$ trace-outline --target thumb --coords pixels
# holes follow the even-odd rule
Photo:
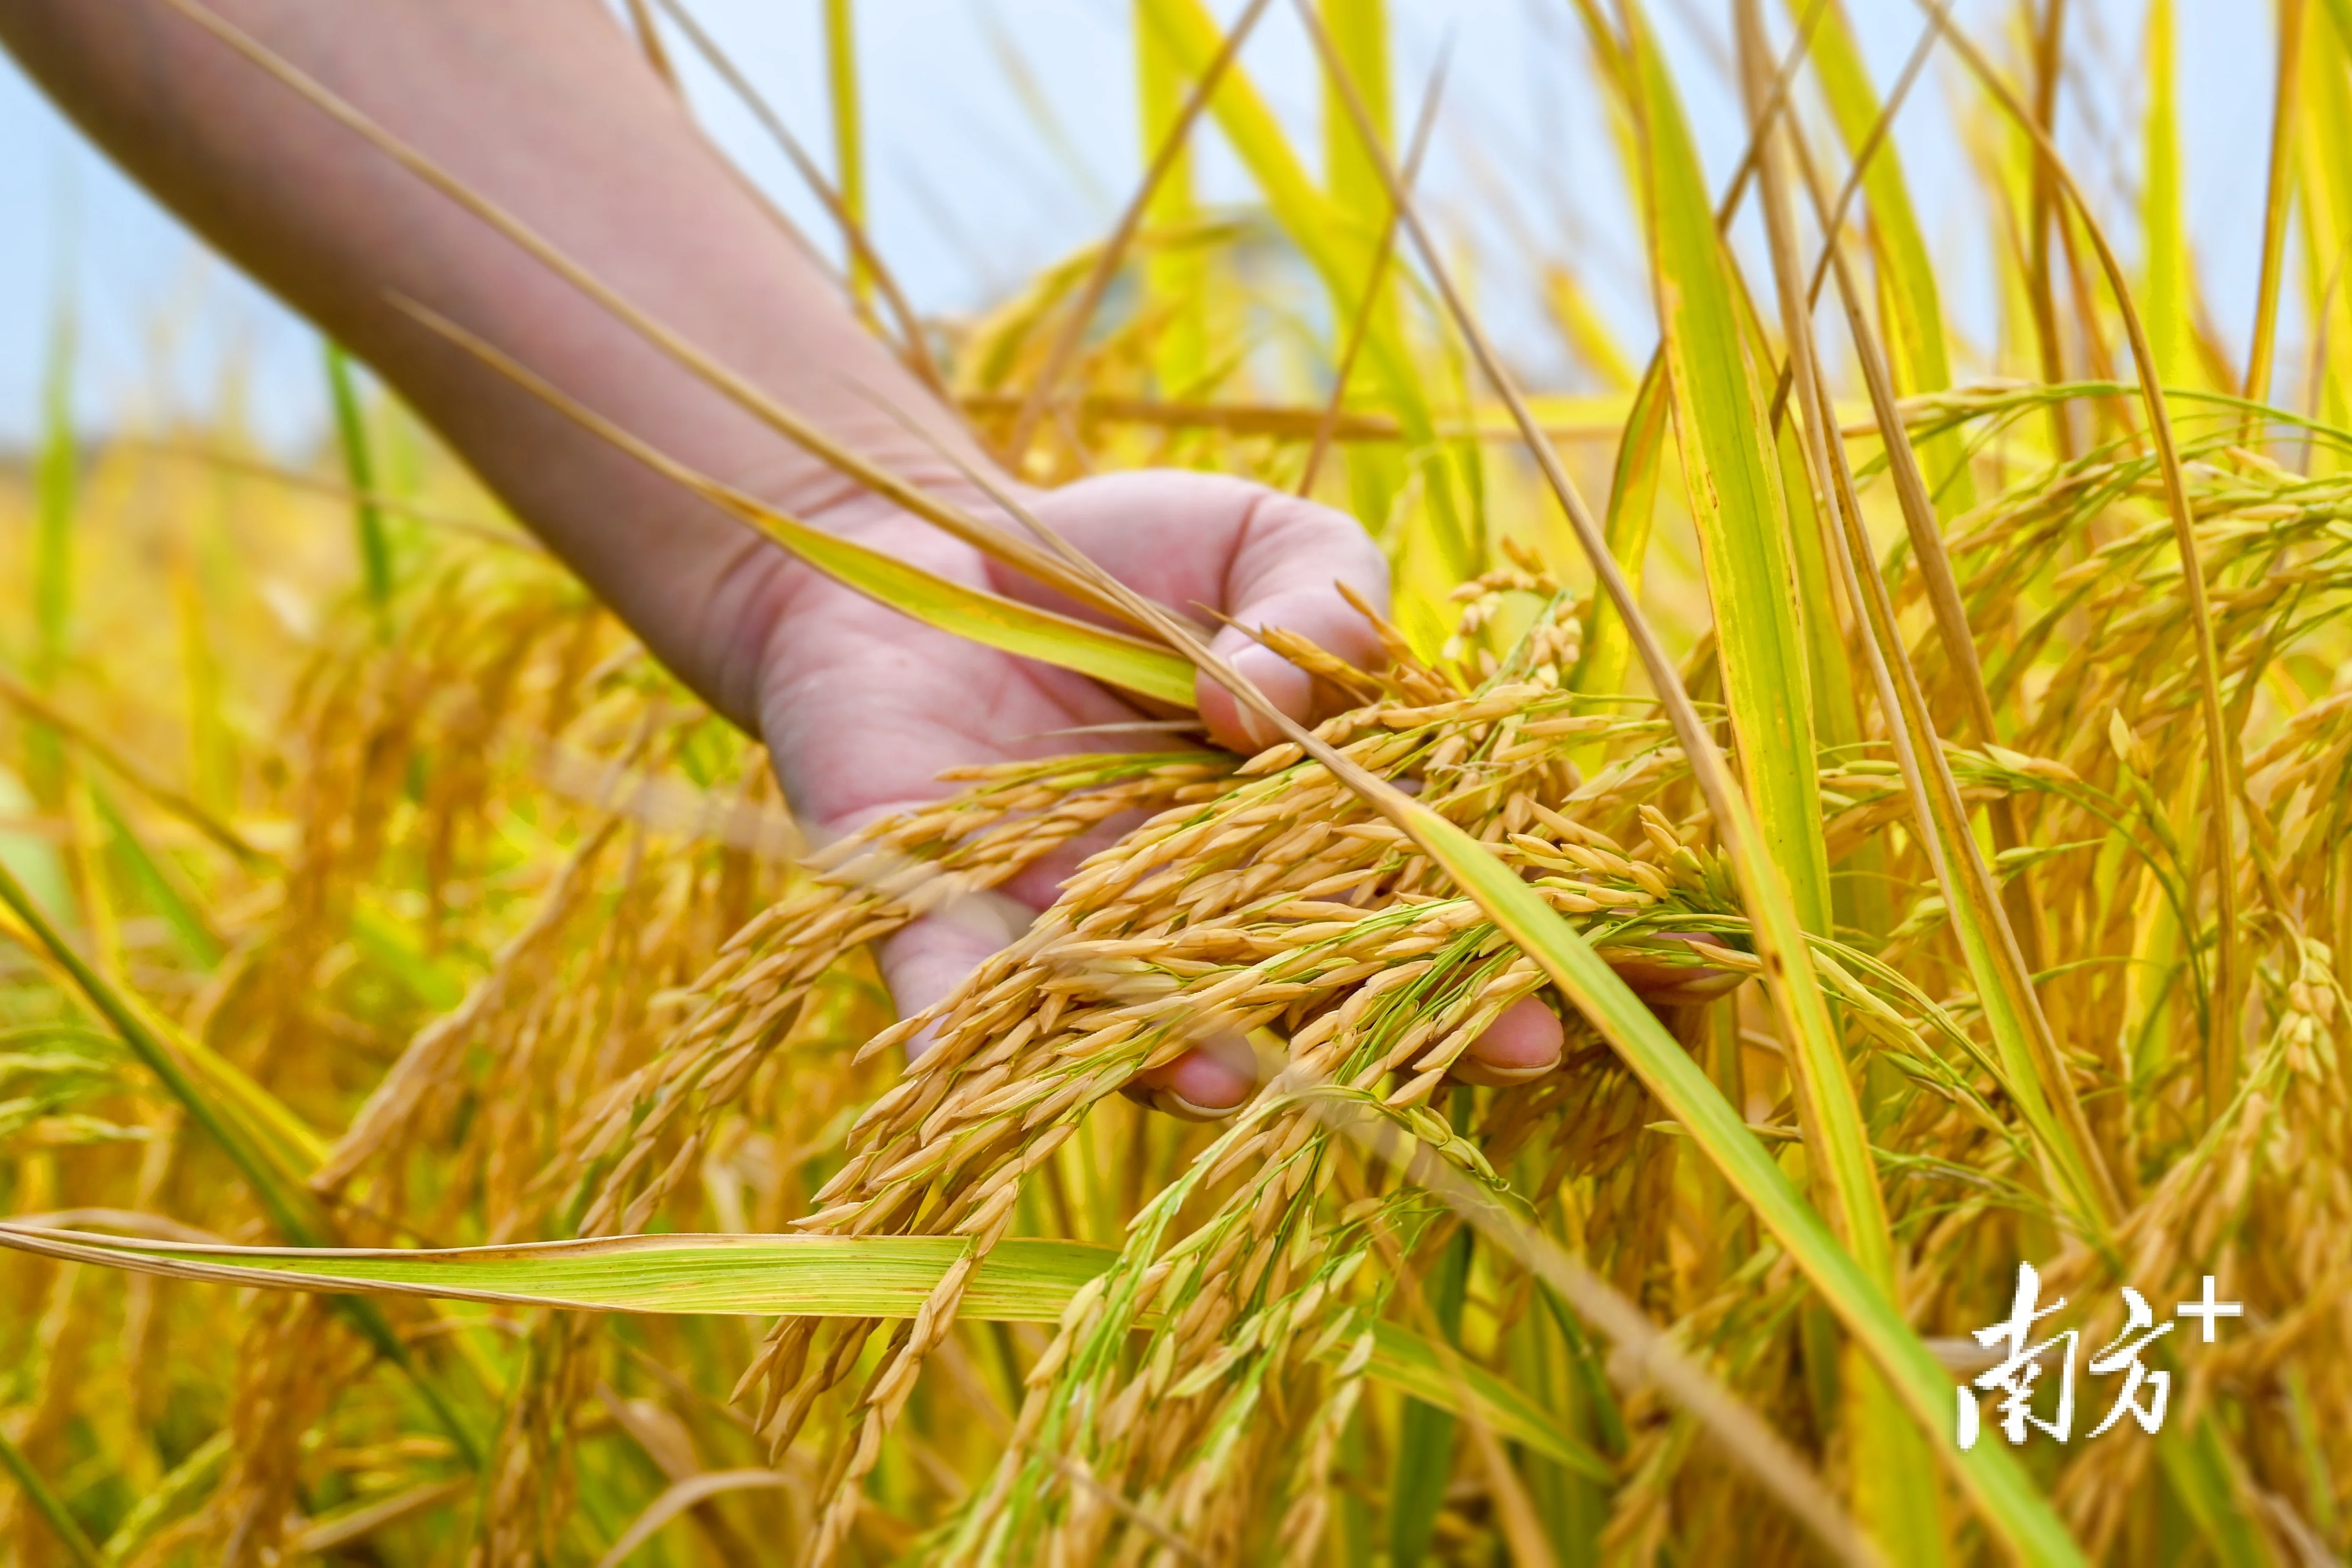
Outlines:
[[[1320,689],[1308,674],[1256,641],[1252,633],[1279,627],[1299,635],[1349,663],[1369,664],[1381,653],[1377,635],[1339,590],[1342,584],[1375,611],[1386,613],[1389,585],[1386,561],[1360,526],[1343,514],[1292,498],[1269,495],[1251,510],[1226,572],[1226,625],[1211,647],[1261,689],[1274,706],[1298,723],[1312,724],[1336,695]],[[1270,724],[1244,707],[1205,673],[1197,681],[1196,699],[1202,720],[1217,742],[1247,754],[1279,740]]]

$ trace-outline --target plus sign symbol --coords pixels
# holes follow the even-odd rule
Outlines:
[[[2176,1316],[2182,1319],[2194,1318],[2201,1321],[2201,1342],[2213,1343],[2216,1319],[2242,1317],[2244,1310],[2242,1302],[2223,1302],[2216,1300],[2216,1279],[2212,1276],[2204,1276],[2201,1300],[2196,1301],[2180,1303],[2177,1306]]]

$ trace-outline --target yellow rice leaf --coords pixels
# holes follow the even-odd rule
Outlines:
[[[740,496],[729,499],[713,497],[817,571],[919,621],[982,645],[1074,670],[1176,708],[1191,711],[1195,706],[1193,668],[1181,656],[1129,637],[943,578],[911,563],[805,524]]]
[[[2146,250],[2145,313],[2158,381],[2168,387],[2194,384],[2188,249],[2181,179],[2181,156],[2175,78],[2173,0],[2153,0],[2147,12],[2147,79],[2148,83],[2142,225]]]

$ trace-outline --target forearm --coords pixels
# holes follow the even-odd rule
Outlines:
[[[370,363],[681,676],[740,721],[753,718],[758,647],[784,588],[772,555],[742,529],[579,429],[390,302],[404,294],[479,332],[583,402],[688,464],[803,510],[821,510],[845,495],[845,484],[503,238],[158,0],[0,0],[0,38],[95,140],[218,248]],[[326,5],[307,0],[213,0],[214,8],[520,218],[646,311],[856,447],[920,479],[948,479],[949,466],[858,396],[853,384],[950,424],[912,378],[841,309],[829,284],[735,178],[593,0],[394,0]]]

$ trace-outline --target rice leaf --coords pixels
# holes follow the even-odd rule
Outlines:
[[[75,336],[71,315],[61,308],[55,320],[42,390],[42,420],[34,483],[34,510],[29,580],[34,637],[27,666],[31,685],[44,694],[53,694],[66,666],[72,617],[77,512],[80,462],[72,405]],[[45,811],[63,811],[69,796],[68,773],[59,734],[37,717],[26,740],[26,781],[35,803]],[[59,863],[60,908],[71,918],[88,918],[80,904],[89,887],[78,845],[70,842],[51,856]]]
[[[2302,265],[2305,317],[2319,340],[2313,344],[2301,393],[2309,415],[2339,426],[2352,414],[2352,279],[2347,279],[2345,258],[2352,255],[2352,162],[2322,155],[2318,150],[2352,144],[2352,0],[2328,0],[2326,26],[2314,29],[2304,47],[2298,193],[2304,213]],[[2346,459],[2331,447],[2314,445],[2306,455],[2305,469],[2315,478],[2339,472]]]
[[[1362,321],[1365,337],[1389,344],[1402,342],[1402,329],[1392,276],[1371,251],[1387,248],[1383,238],[1392,231],[1391,206],[1361,134],[1350,119],[1336,85],[1327,74],[1322,80],[1321,117],[1325,185],[1332,210],[1352,241],[1365,247],[1366,258],[1352,282],[1353,315]],[[1321,10],[1339,59],[1365,101],[1381,146],[1393,145],[1388,17],[1385,0],[1321,0]]]
[[[1387,192],[1342,100],[1327,79],[1322,111],[1324,163],[1327,187],[1334,206],[1360,235],[1369,238],[1385,226],[1390,206]],[[1375,128],[1383,144],[1391,141],[1389,27],[1385,0],[1320,0],[1323,18],[1338,54],[1369,109]]]
[[[74,526],[80,458],[77,447],[72,405],[75,335],[70,316],[61,310],[54,324],[42,390],[42,424],[35,480],[35,510],[30,582],[35,637],[30,669],[35,684],[46,689],[55,683],[65,660],[74,591]]]
[[[146,1491],[121,1520],[101,1548],[103,1561],[110,1565],[127,1563],[154,1535],[199,1504],[205,1494],[216,1485],[233,1453],[232,1433],[224,1429],[205,1441]]]
[[[835,157],[835,184],[848,222],[864,227],[866,218],[863,133],[855,30],[854,0],[824,0],[824,26],[826,79]],[[862,312],[866,310],[874,284],[863,257],[852,250],[848,269],[852,295]]]
[[[1620,439],[1605,514],[1605,543],[1633,595],[1641,593],[1660,482],[1669,442],[1670,402],[1663,359],[1654,357],[1638,388]],[[1571,681],[1574,689],[1591,695],[1614,695],[1624,689],[1634,644],[1610,595],[1596,594],[1589,619],[1582,656]],[[1588,769],[1600,759],[1595,752],[1579,760]]]
[[[1947,1534],[1932,1470],[1931,1436],[1910,1423],[1886,1383],[1864,1357],[1848,1352],[1852,1364],[1841,1380],[1856,1445],[1879,1461],[1856,1472],[1854,1503],[1873,1538],[1893,1560],[1925,1564],[1943,1563]],[[1835,625],[1823,536],[1829,498],[1818,458],[1800,449],[1796,423],[1782,421],[1777,443],[1788,507],[1794,584],[1811,613],[1803,618],[1808,675],[1824,737],[1846,756],[1862,738],[1841,629]],[[1736,8],[1742,77],[1758,152],[1756,164],[1785,333],[1792,358],[1808,352],[1811,310],[1796,256],[1785,191],[1785,119],[1770,110],[1760,0],[1742,0]],[[1808,1370],[1826,1378],[1832,1353],[1826,1345],[1808,1343]],[[1811,437],[1826,416],[1817,385],[1807,405]],[[1871,1219],[1847,1197],[1847,1238]],[[1893,1091],[1882,1067],[1871,1100]],[[1896,1282],[1891,1272],[1875,1282],[1892,1296]],[[1826,1393],[1815,1394],[1817,1408],[1829,1407]],[[1760,340],[1760,327],[1749,322],[1749,336]],[[1729,662],[1737,651],[1727,645],[1722,657]]]
[[[2194,385],[2189,263],[2182,183],[2175,58],[2175,16],[2173,0],[2150,0],[2147,15],[2146,69],[2148,95],[2146,113],[2141,227],[2147,255],[2145,292],[2156,378],[2165,386]]]
[[[1857,165],[1833,204],[1824,208],[1811,157],[1801,139],[1790,143],[1814,193],[1814,205],[1828,243],[1805,290],[1809,310],[1842,252],[1835,242],[1849,200],[1858,191],[1869,193],[1886,355],[1895,387],[1938,390],[1949,382],[1936,285],[1913,219],[1891,135],[1892,121],[1937,42],[1933,25],[1923,33],[1889,102],[1878,107],[1843,13],[1832,0],[1821,0],[1823,16],[1818,45],[1824,84]],[[1937,520],[1973,506],[1973,489],[1959,430],[1948,426],[1932,431],[1919,446],[1929,476],[1927,505],[1903,500],[1906,536],[1922,577],[1947,658],[1957,674],[1979,739],[1997,743],[2001,737],[1982,675],[1976,642]],[[2004,889],[2004,902],[2028,969],[2043,967],[2038,912],[2029,877],[2020,874]],[[2005,796],[1988,805],[1997,853],[2011,853],[2022,843],[2013,802]],[[1824,742],[1833,746],[1846,743],[1825,721]],[[1827,602],[1811,596],[1827,586],[1809,584],[1807,603]],[[1832,422],[1825,401],[1819,418],[1825,429]],[[1906,269],[1916,269],[1916,283],[1906,289]],[[1814,665],[1817,694],[1822,692],[1818,658]]]
[[[1949,904],[2000,1052],[2006,1089],[2017,1100],[2053,1168],[2053,1190],[2093,1229],[2102,1228],[2116,1202],[2031,984],[2028,965],[1973,837],[1871,551],[1843,440],[1827,435],[1835,423],[1799,272],[1781,160],[1768,154],[1763,165],[1764,205],[1798,387],[1813,443],[1811,458],[1838,517],[1834,543],[1846,595],[1863,609],[1882,707],[1898,726],[1896,751],[1932,861],[1943,871]],[[1926,484],[1895,404],[1890,367],[1864,312],[1860,289],[1833,232],[1828,253],[1901,504],[1948,647],[1957,645],[1955,666],[1972,664],[1974,645],[1950,573]],[[1829,226],[1825,197],[1800,143],[1784,138],[1804,163],[1816,214]],[[1972,680],[1979,724],[1990,724],[1980,677]],[[2064,1114],[2053,1116],[2048,1100],[2054,1093]]]
[[[68,1558],[84,1568],[101,1568],[102,1558],[67,1506],[35,1468],[17,1445],[0,1430],[0,1467],[7,1470]]]
[[[1643,137],[1645,177],[1665,366],[1691,510],[1698,525],[1715,616],[1721,675],[1759,846],[1770,863],[1757,871],[1787,889],[1788,915],[1802,931],[1828,935],[1833,921],[1817,772],[1812,697],[1778,460],[1765,432],[1760,388],[1746,351],[1746,321],[1676,94],[1647,28],[1628,10],[1628,33]],[[1821,1180],[1843,1216],[1845,1240],[1882,1288],[1894,1285],[1893,1245],[1856,1096],[1823,999],[1809,973],[1790,973],[1772,988],[1790,1025],[1791,1066],[1800,1082],[1800,1119]],[[1742,876],[1752,900],[1778,903],[1753,877]]]
[[[1879,668],[1882,705],[1898,731],[1896,752],[1911,792],[1918,831],[1931,856],[2000,1060],[2001,1088],[2016,1104],[2046,1164],[2052,1191],[2088,1233],[2100,1236],[2117,1213],[2117,1199],[2032,981],[2021,942],[1969,826],[1967,812],[1901,637],[1893,605],[1873,559],[1842,443],[1824,442],[1843,526],[1837,539],[1846,592],[1862,605]],[[1859,289],[1841,252],[1833,258],[1849,330],[1869,388],[1901,505],[1914,531],[1934,532],[1936,524],[1916,457],[1905,436],[1885,360],[1862,310]]]
[[[1605,1458],[1575,1440],[1549,1415],[1509,1382],[1398,1324],[1377,1323],[1368,1373],[1434,1410],[1473,1415],[1499,1436],[1521,1445],[1579,1475],[1605,1484],[1614,1481],[1616,1472]]]
[[[131,883],[168,925],[184,950],[200,970],[210,971],[218,965],[224,951],[192,897],[183,889],[180,879],[152,852],[110,796],[92,781],[84,784],[97,815],[105,826],[116,858]]]
[[[2280,292],[2285,256],[2286,232],[2294,195],[2294,139],[2300,118],[2299,96],[2304,75],[2301,60],[2307,7],[2304,0],[2283,0],[2278,8],[2277,63],[2273,87],[2271,142],[2264,211],[2263,237],[2253,326],[2242,390],[2249,401],[2266,404],[2271,398]],[[2258,419],[2249,419],[2245,439],[2252,446],[2261,440],[2262,423]]]
[[[381,636],[389,637],[394,570],[391,542],[383,510],[374,498],[377,488],[373,453],[347,353],[331,339],[324,342],[323,357],[340,449],[353,498],[353,515],[364,590]]]
[[[1843,0],[1822,0],[1811,43],[1811,60],[1832,119],[1851,156],[1868,159],[1860,172],[1895,385],[1907,395],[1936,392],[1951,385],[1951,374],[1936,271],[1918,224],[1897,148],[1880,125],[1883,112]],[[1940,515],[1950,519],[1973,510],[1976,496],[1961,434],[1956,430],[1940,433],[1923,445],[1926,466]],[[1790,0],[1791,14],[1806,0]]]
[[[433,1250],[239,1247],[144,1240],[0,1222],[0,1247],[107,1268],[236,1287],[339,1293],[358,1292],[501,1305],[651,1314],[912,1318],[921,1311],[943,1275],[971,1248],[970,1237],[944,1236],[657,1235]],[[1499,1435],[1597,1479],[1613,1475],[1608,1462],[1572,1441],[1542,1411],[1500,1379],[1397,1324],[1376,1324],[1370,1373],[1437,1410],[1472,1415]],[[1080,1289],[1118,1260],[1116,1248],[1055,1239],[1013,1237],[996,1244],[980,1265],[958,1310],[960,1319],[982,1322],[1055,1323]]]
[[[1714,610],[1722,675],[1743,777],[1763,840],[1786,877],[1806,929],[1826,935],[1831,918],[1817,774],[1810,761],[1817,752],[1786,509],[1774,455],[1765,437],[1759,388],[1745,348],[1748,335],[1696,155],[1675,89],[1645,27],[1635,22],[1631,32],[1642,121],[1654,270],[1664,350],[1664,374],[1691,512],[1698,527]]]
[[[1453,1476],[1458,1424],[1444,1407],[1423,1404],[1405,1410],[1398,1439],[1398,1454],[1390,1501],[1389,1559],[1399,1568],[1417,1568],[1428,1553],[1445,1490]],[[1475,1233],[1465,1225],[1448,1238],[1434,1268],[1419,1281],[1432,1325],[1450,1342],[1459,1336]]]
[[[178,1031],[95,970],[63,936],[5,865],[0,863],[0,900],[25,928],[27,949],[57,968],[240,1168],[266,1209],[289,1235],[313,1236],[315,1213],[301,1178],[325,1156],[326,1145],[276,1099],[229,1063],[183,1037],[166,1041]],[[232,1098],[224,1105],[219,1097],[225,1089]]]
[[[1211,274],[1210,258],[1203,247],[1189,245],[1153,245],[1147,249],[1142,265],[1139,314],[1160,322],[1150,346],[1153,378],[1161,398],[1173,399],[1192,395],[1202,384],[1211,364],[1206,293]],[[1132,21],[1141,146],[1158,149],[1178,134],[1186,98],[1184,74],[1163,35],[1147,23],[1139,0]],[[1177,143],[1142,213],[1150,231],[1173,234],[1199,221],[1190,134]]]

